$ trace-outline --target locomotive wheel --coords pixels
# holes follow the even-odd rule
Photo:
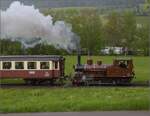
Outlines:
[[[117,83],[114,79],[112,82],[113,85],[116,85]]]

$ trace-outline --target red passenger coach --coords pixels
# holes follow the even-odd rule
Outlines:
[[[43,82],[48,81],[51,83],[56,82],[54,81],[59,80],[63,78],[64,76],[64,64],[65,60],[64,57],[60,56],[52,55],[20,55],[18,56],[0,56],[0,79],[4,79],[9,78],[9,79],[20,78],[24,79],[27,83],[34,84]]]

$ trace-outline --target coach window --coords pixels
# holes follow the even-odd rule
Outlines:
[[[15,69],[24,69],[24,62],[15,62]]]
[[[11,62],[3,62],[3,69],[11,69],[12,65]]]
[[[40,69],[49,69],[49,62],[40,62]]]
[[[36,62],[28,62],[27,65],[28,69],[36,69]]]

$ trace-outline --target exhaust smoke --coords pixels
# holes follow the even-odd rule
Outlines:
[[[13,1],[9,8],[4,11],[1,10],[1,31],[0,33],[1,39],[9,39],[13,41],[19,41],[26,47],[32,47],[38,43],[46,43],[52,45],[53,45],[57,48],[62,48],[68,50],[72,50],[77,48],[76,45],[77,41],[80,41],[74,36],[76,35],[72,32],[72,28],[71,25],[66,23],[63,21],[59,21],[53,22],[51,15],[45,16],[37,9],[32,5],[33,6],[28,6],[23,4],[18,1],[15,1],[14,3]]]

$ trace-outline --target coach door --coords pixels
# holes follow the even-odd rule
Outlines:
[[[53,77],[57,77],[59,72],[59,61],[53,61],[53,71],[52,69],[53,73]]]

